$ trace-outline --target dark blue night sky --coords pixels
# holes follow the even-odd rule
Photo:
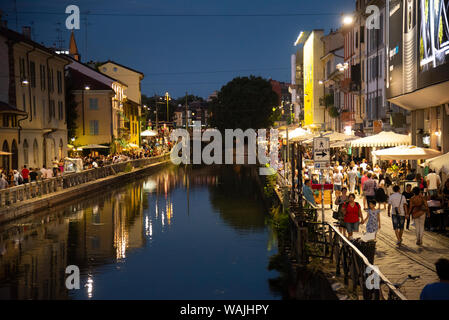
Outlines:
[[[301,30],[323,29],[327,32],[340,26],[341,14],[354,11],[355,0],[318,0],[313,1],[285,0],[152,0],[145,1],[91,0],[78,1],[54,0],[17,0],[18,26],[33,25],[33,40],[51,47],[58,38],[58,21],[62,30],[60,34],[68,47],[70,31],[65,28],[65,7],[71,4],[79,5],[81,13],[81,28],[75,34],[83,62],[90,60],[104,61],[110,59],[143,72],[145,77],[142,83],[142,93],[147,95],[162,94],[167,90],[173,97],[182,96],[187,92],[205,97],[235,77],[253,74],[289,83],[290,77],[290,55],[296,51],[292,44]],[[14,13],[14,0],[0,0],[0,9],[4,11],[3,19],[8,20],[8,27],[16,30],[16,17]],[[231,16],[121,16],[120,14],[152,14],[170,15],[197,14],[201,15],[214,14],[222,15],[293,14],[313,14],[302,16],[259,16],[253,17]],[[87,29],[87,54],[85,49],[86,35],[85,23],[86,11],[90,12]],[[119,15],[106,15],[112,13]]]

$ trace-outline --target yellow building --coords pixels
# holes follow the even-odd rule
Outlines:
[[[76,146],[92,144],[111,144],[113,141],[113,115],[114,111],[112,107],[112,99],[115,95],[113,89],[107,85],[78,71],[69,67],[67,71],[67,82],[73,99],[77,114],[76,123],[76,138],[74,142]]]
[[[65,157],[67,153],[67,132],[66,123],[64,67],[68,62],[67,58],[60,56],[53,51],[31,40],[31,28],[24,28],[22,34],[0,26],[0,59],[1,63],[0,76],[2,83],[0,87],[0,100],[25,113],[27,117],[18,119],[17,127],[19,131],[17,141],[13,140],[10,147],[13,151],[12,168],[21,168],[24,164],[33,167],[51,166],[54,159],[60,159]]]
[[[304,64],[303,62],[304,70],[304,124],[311,127],[318,126],[318,127],[324,124],[324,106],[320,106],[320,98],[322,98],[324,94],[324,87],[321,83],[324,79],[324,72],[321,60],[320,59],[323,55],[323,44],[321,40],[323,34],[323,30],[314,30],[309,35],[304,45],[303,54]]]
[[[128,138],[128,142],[133,144],[140,145],[140,139],[141,127],[140,123],[141,113],[141,81],[144,77],[144,74],[140,72],[112,61],[108,60],[108,61],[98,66],[98,70],[102,73],[123,83],[127,86],[124,92],[126,97],[123,111],[121,114],[121,118],[125,128],[124,133]]]
[[[82,123],[78,123],[78,131],[75,138],[74,144],[78,146],[91,143],[94,140],[96,145],[100,140],[102,144],[114,142],[116,149],[120,151],[120,145],[118,141],[122,136],[124,131],[127,131],[122,115],[124,115],[126,98],[125,93],[127,85],[119,80],[113,78],[99,72],[94,65],[88,65],[81,62],[73,31],[70,40],[70,49],[69,51],[71,63],[67,66],[67,71],[74,70],[91,79],[85,79],[84,82],[78,84],[78,90],[84,90],[77,93],[76,102],[79,109],[78,116],[82,116],[82,110],[81,106],[83,97],[98,99],[99,107],[107,115],[107,122],[103,118],[99,124],[92,122],[93,132],[99,131],[97,135],[86,135],[86,127],[90,128],[90,122],[84,124],[84,135],[82,129]],[[91,101],[86,99],[84,108],[85,116],[89,118],[87,121],[101,120],[97,116],[101,113],[95,107],[91,110],[87,104]],[[89,82],[95,82],[97,87],[102,86],[102,92],[86,90]],[[113,96],[110,99],[110,101],[106,101],[106,96],[110,93],[108,89],[112,89]],[[104,87],[100,84],[106,85],[109,88]],[[98,130],[94,128],[98,125]],[[93,101],[94,105],[97,102]],[[82,121],[78,119],[78,122]]]

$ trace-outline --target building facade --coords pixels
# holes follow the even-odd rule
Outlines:
[[[12,163],[12,168],[20,168],[24,165],[37,168],[44,166],[51,166],[54,159],[60,160],[67,155],[67,137],[65,95],[64,66],[68,63],[68,59],[58,55],[53,51],[31,40],[31,32],[29,28],[24,28],[24,34],[20,34],[4,27],[0,27],[0,52],[2,64],[0,78],[8,80],[8,85],[0,88],[0,98],[13,107],[27,114],[25,119],[18,119],[18,141],[13,141],[11,150],[17,151],[17,160]]]
[[[98,65],[98,71],[125,84],[123,110],[120,114],[120,120],[123,121],[125,130],[124,134],[129,137],[128,141],[133,144],[140,145],[141,121],[141,82],[144,77],[143,73],[109,60],[106,62]]]

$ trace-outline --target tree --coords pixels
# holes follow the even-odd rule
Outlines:
[[[142,115],[145,116],[146,120],[150,120],[155,123],[156,119],[156,115],[155,111],[157,110],[158,120],[162,122],[167,120],[167,106],[166,102],[165,97],[161,96],[156,96],[149,97],[143,94],[141,95],[142,106],[146,105],[150,109],[142,109]],[[174,99],[173,99],[169,101],[169,117],[170,121],[174,121],[174,115],[175,109],[178,105]]]
[[[220,89],[218,93],[218,97],[212,100],[210,109],[212,113],[211,121],[211,125],[222,131],[225,129],[234,129],[239,128],[243,130],[250,128],[254,129],[265,128],[272,126],[278,115],[275,115],[276,110],[272,109],[277,107],[278,100],[278,96],[273,90],[269,81],[260,77],[251,76],[249,77],[239,77],[235,78]]]

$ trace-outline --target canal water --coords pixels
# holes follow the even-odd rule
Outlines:
[[[267,215],[253,171],[248,167],[231,166],[188,168],[170,165],[143,179],[100,191],[83,199],[0,226],[0,299],[282,299],[281,294],[270,286],[271,281],[279,276],[278,271],[268,271],[269,261],[278,251],[275,233],[267,222]],[[70,290],[66,288],[66,268],[69,264],[80,268],[80,290]]]

